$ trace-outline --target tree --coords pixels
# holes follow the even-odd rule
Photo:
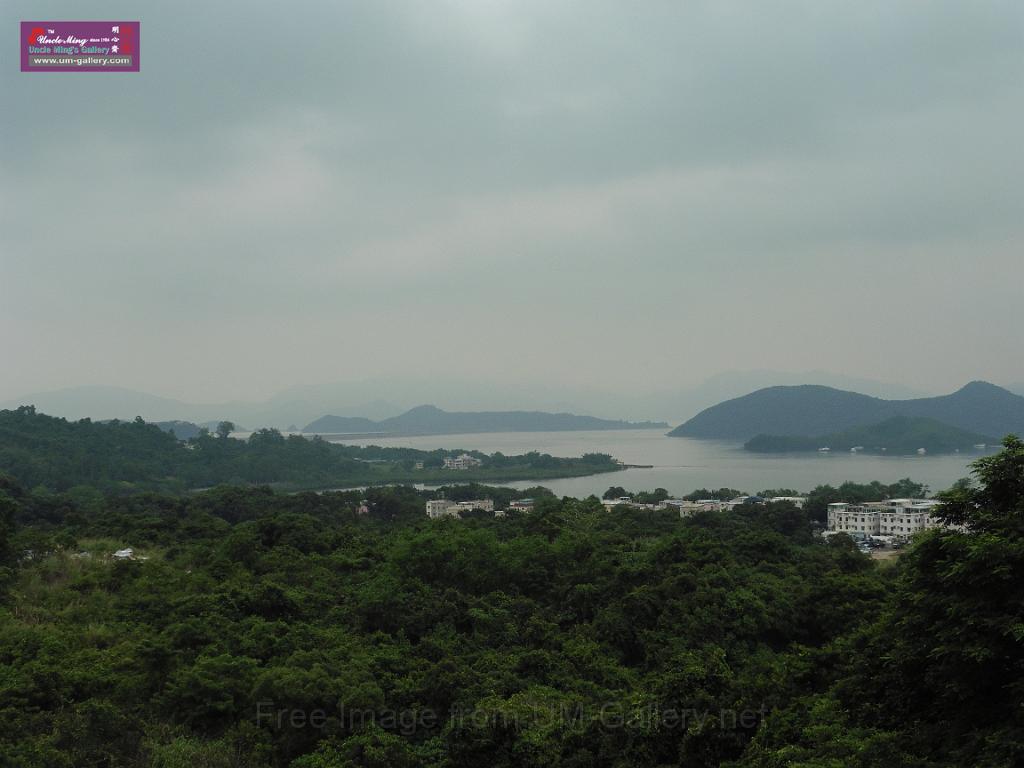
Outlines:
[[[657,488],[652,492],[640,492],[634,495],[634,500],[639,503],[648,504],[657,504],[667,499],[671,496],[665,488]]]
[[[966,526],[974,532],[998,533],[1005,536],[1018,537],[1023,534],[1020,528],[1024,514],[1024,442],[1013,434],[1004,439],[1002,452],[979,459],[973,463],[973,473],[980,483],[977,487],[964,479],[959,481],[946,493],[939,496],[944,503],[938,512],[944,519],[953,524]]]
[[[856,652],[882,662],[877,673],[864,668],[853,674],[841,689],[847,704],[856,707],[866,722],[886,728],[906,728],[921,752],[961,765],[1012,765],[1024,760],[1024,722],[1020,704],[1024,697],[1024,603],[1020,598],[1024,583],[1024,444],[1016,436],[1006,437],[1002,452],[976,461],[972,468],[980,486],[959,485],[944,496],[938,515],[961,529],[936,530],[922,536],[905,556],[893,603]]]
[[[217,425],[216,432],[217,436],[222,439],[228,438],[232,432],[236,430],[236,425],[230,421],[222,421]]]
[[[11,577],[14,558],[10,545],[10,538],[13,528],[13,523],[18,506],[14,498],[0,484],[0,599],[4,595]],[[0,481],[4,480],[0,475]]]

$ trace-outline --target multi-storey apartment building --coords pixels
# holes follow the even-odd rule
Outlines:
[[[840,502],[828,504],[827,519],[828,531],[874,535],[893,536],[899,538],[907,538],[926,529],[941,526],[941,522],[932,517],[931,512],[939,502],[935,500],[919,499],[893,499],[885,501],[856,504]]]

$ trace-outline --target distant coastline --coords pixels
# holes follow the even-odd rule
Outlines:
[[[784,454],[832,451],[891,455],[930,454],[946,454],[979,449],[999,443],[994,438],[960,429],[932,419],[897,416],[877,424],[826,435],[810,437],[790,435],[759,435],[744,443],[744,450],[760,453]]]

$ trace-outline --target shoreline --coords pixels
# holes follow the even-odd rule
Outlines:
[[[560,480],[590,477],[623,471],[633,465],[620,465],[604,469],[588,468],[584,471],[576,472],[569,470],[553,470],[549,473],[524,472],[494,473],[473,473],[455,470],[452,475],[423,474],[416,476],[412,474],[404,474],[398,477],[354,478],[350,481],[308,484],[273,483],[225,484],[185,490],[187,494],[206,492],[217,487],[268,487],[276,491],[287,493],[346,491],[377,487],[400,486],[406,485],[439,487],[453,485],[485,484],[501,486],[505,483],[535,481],[539,484],[546,480]]]

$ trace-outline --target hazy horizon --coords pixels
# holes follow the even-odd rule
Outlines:
[[[87,385],[114,385],[193,403],[262,402],[289,390],[349,382],[468,382],[465,400],[574,405],[584,412],[636,403],[636,413],[598,413],[613,418],[679,418],[649,398],[700,389],[709,378],[738,371],[821,372],[939,395],[977,378],[1008,386],[1024,380],[1021,350],[1023,260],[1024,6],[1013,2],[894,4],[758,4],[461,1],[431,3],[301,3],[282,9],[233,2],[199,7],[113,2],[102,13],[141,20],[142,66],[139,74],[18,73],[14,45],[0,47],[0,80],[8,106],[0,117],[0,403],[33,393]],[[36,3],[16,1],[0,8],[4,29],[43,13]],[[48,19],[79,18],[80,4],[56,1],[44,9]]]
[[[664,421],[675,427],[710,406],[769,386],[817,384],[891,400],[904,400],[952,393],[909,389],[897,383],[847,377],[819,371],[788,373],[773,371],[736,371],[715,375],[694,388],[621,395],[595,388],[556,389],[518,385],[483,385],[471,380],[420,380],[397,378],[293,387],[262,400],[195,403],[115,386],[83,386],[29,394],[0,402],[0,409],[32,404],[42,412],[71,419],[130,419],[140,416],[150,421],[182,420],[201,423],[228,419],[238,422],[240,428],[302,426],[324,415],[363,417],[378,420],[396,416],[416,406],[431,404],[448,411],[532,411],[565,412],[616,420],[641,421]],[[1011,391],[1024,396],[1024,383],[1006,385]]]

